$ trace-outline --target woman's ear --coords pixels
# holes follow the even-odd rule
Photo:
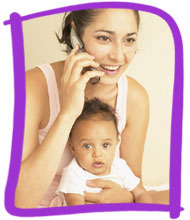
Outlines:
[[[70,148],[73,155],[75,155],[74,146],[72,142],[71,138],[69,138],[68,143]]]

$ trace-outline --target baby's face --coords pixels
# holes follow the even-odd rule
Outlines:
[[[107,121],[95,119],[91,119],[87,120],[82,120],[76,123],[75,127],[73,128],[72,135],[70,142],[72,149],[73,153],[81,167],[86,170],[96,175],[105,175],[109,174],[112,162],[113,162],[116,146],[118,142],[117,133],[113,121]]]

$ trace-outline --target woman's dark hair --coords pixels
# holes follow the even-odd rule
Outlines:
[[[80,39],[82,39],[82,36],[84,32],[85,27],[89,25],[93,20],[95,16],[99,13],[100,13],[105,9],[87,9],[89,10],[85,10],[75,11],[69,12],[64,15],[62,27],[62,34],[60,39],[56,33],[56,35],[60,43],[61,43],[68,45],[71,49],[72,47],[70,40],[71,23],[74,22],[76,32]],[[133,10],[134,13],[136,18],[137,24],[138,28],[139,27],[140,19],[139,13],[137,10]]]
[[[139,27],[140,22],[140,18],[139,11],[137,10],[133,10],[134,13],[136,18],[137,24],[138,29]]]
[[[70,137],[71,137],[72,131],[78,121],[84,120],[88,120],[94,118],[98,120],[109,121],[113,121],[117,133],[117,137],[119,134],[118,127],[118,123],[115,110],[109,105],[96,98],[93,98],[93,99],[85,101],[82,113],[80,115],[76,120],[72,128],[70,133]]]

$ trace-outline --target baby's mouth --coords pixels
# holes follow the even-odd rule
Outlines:
[[[102,168],[104,165],[104,163],[99,161],[95,162],[91,165],[95,168]]]

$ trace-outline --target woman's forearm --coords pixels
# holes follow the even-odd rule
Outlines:
[[[43,197],[51,183],[55,175],[57,170],[65,147],[68,139],[71,128],[74,122],[74,119],[70,118],[65,114],[61,115],[61,113],[57,118],[46,136],[40,146],[36,148],[36,149],[27,159],[22,162],[20,172],[18,183],[16,190],[15,199],[15,206],[21,208],[35,208]]]
[[[154,203],[153,200],[153,199],[149,193],[147,192],[145,192],[141,194],[136,198],[135,197],[135,202],[138,203]]]
[[[124,201],[122,202],[125,203],[133,203],[134,202],[134,198],[132,193],[130,191],[126,190],[123,192],[125,192],[125,196],[123,196]]]

